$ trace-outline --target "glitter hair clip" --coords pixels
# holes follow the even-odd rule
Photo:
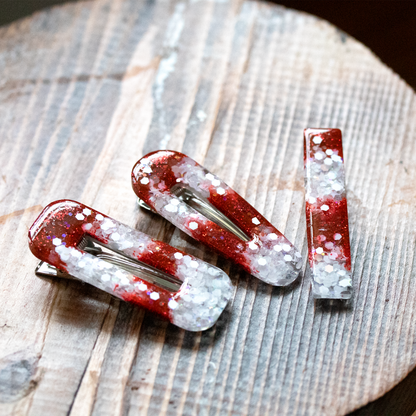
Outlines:
[[[190,236],[203,243],[243,267],[246,271],[267,283],[278,286],[286,286],[295,280],[299,274],[302,264],[301,255],[291,243],[271,224],[245,200],[219,178],[187,156],[176,151],[158,151],[146,155],[136,163],[132,171],[132,184],[141,206],[158,213]]]
[[[33,254],[42,261],[37,268],[37,274],[43,276],[74,277],[97,287],[130,303],[141,306],[169,320],[174,324],[189,331],[198,331],[207,329],[214,325],[225,307],[232,294],[232,286],[229,278],[223,271],[179,250],[167,244],[154,239],[78,202],[67,200],[61,200],[49,204],[35,221],[29,231],[29,246]]]
[[[309,259],[312,275],[312,290],[315,298],[340,299],[348,299],[352,296],[351,275],[351,261],[344,165],[343,160],[342,135],[339,129],[308,128],[304,132],[304,150],[307,230],[309,251]]]

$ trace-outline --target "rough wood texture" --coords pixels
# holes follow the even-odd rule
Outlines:
[[[2,256],[0,300],[0,414],[10,415],[342,415],[379,397],[399,382],[416,365],[415,314],[416,173],[415,154],[416,101],[414,92],[364,47],[327,23],[307,15],[264,3],[231,1],[151,2],[131,0],[99,0],[61,6],[0,29],[0,158],[1,170],[0,249]],[[313,303],[308,275],[291,288],[278,289],[259,282],[208,251],[153,214],[138,211],[130,184],[130,168],[146,152],[161,148],[180,149],[223,178],[258,209],[306,254],[302,157],[302,129],[309,126],[337,127],[343,129],[352,243],[355,297],[349,308]],[[36,261],[27,248],[26,231],[44,204],[59,198],[77,199],[128,224],[212,262],[227,270],[236,286],[234,300],[216,327],[201,334],[186,333],[88,286],[72,281],[44,281],[34,276]]]

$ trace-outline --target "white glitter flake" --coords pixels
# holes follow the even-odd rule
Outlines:
[[[61,239],[57,238],[54,238],[52,241],[52,243],[56,246],[62,245],[60,244],[62,243]]]
[[[111,228],[115,227],[115,223],[113,222],[108,218],[107,217],[101,226],[101,229],[106,231],[107,230]]]
[[[315,136],[312,141],[316,144],[320,144],[323,140],[320,136]]]
[[[221,195],[225,194],[225,189],[221,187],[218,187],[216,190],[219,195]]]
[[[259,265],[266,265],[267,263],[266,259],[264,258],[260,258],[258,261]]]
[[[184,258],[183,257],[183,254],[178,252],[174,254],[174,257],[179,260],[180,259]]]
[[[192,230],[196,230],[198,227],[198,223],[196,222],[190,222],[189,224],[189,228]]]
[[[255,242],[251,241],[248,245],[251,250],[257,250],[258,248],[258,247]]]
[[[316,250],[316,253],[321,254],[322,254],[324,250],[323,249],[322,247],[318,247]]]
[[[325,157],[325,153],[321,152],[323,151],[319,151],[315,153],[315,159],[320,160],[324,159]]]
[[[97,219],[95,220],[102,221],[104,219],[103,215],[99,214],[97,214],[95,218]]]
[[[164,209],[169,212],[176,212],[178,211],[178,207],[175,205],[173,205],[169,204],[165,206]],[[172,200],[171,202],[173,202]]]
[[[275,233],[271,233],[269,234],[268,235],[268,239],[271,240],[277,240],[277,235]]]
[[[344,287],[350,287],[352,284],[352,280],[349,278],[345,279],[344,279],[339,282],[339,286]]]
[[[116,232],[114,234],[113,232],[110,236],[110,238],[115,241],[121,240],[120,239],[120,234]]]
[[[152,292],[149,297],[153,300],[158,300],[160,297],[159,293],[155,292]]]
[[[92,211],[90,209],[86,208],[82,211],[85,216],[88,216],[92,214]]]
[[[173,310],[177,308],[178,306],[178,302],[174,301],[176,300],[171,299],[168,303],[168,307]]]
[[[285,261],[288,262],[293,260],[292,256],[290,255],[285,255],[284,258]]]
[[[85,219],[85,216],[83,214],[79,213],[74,217],[78,220],[80,220],[80,221]]]
[[[146,291],[147,289],[147,285],[143,283],[139,283],[137,286],[138,290],[142,291]]]
[[[211,181],[215,179],[214,175],[210,174],[212,173],[207,173],[205,176],[207,179]]]
[[[221,185],[221,181],[217,179],[213,179],[215,180],[212,180],[212,185],[216,187],[219,187],[217,186]]]
[[[334,236],[334,240],[340,240],[342,237],[342,235],[338,233],[335,233]]]
[[[260,223],[260,222],[256,217],[252,219],[252,223],[256,225],[259,225]]]
[[[140,181],[143,185],[147,185],[149,182],[149,178],[145,177],[143,177]]]
[[[328,211],[329,210],[329,206],[325,204],[321,206],[321,210],[324,211]]]

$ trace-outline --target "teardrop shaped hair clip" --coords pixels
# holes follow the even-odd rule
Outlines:
[[[146,155],[135,164],[132,171],[132,185],[141,206],[158,213],[186,233],[243,267],[246,271],[267,283],[278,286],[285,286],[293,282],[299,274],[302,264],[301,254],[282,234],[244,199],[220,179],[189,157],[179,152],[161,150]]]
[[[232,286],[229,278],[223,271],[177,249],[167,244],[154,239],[78,202],[67,200],[61,200],[49,204],[42,212],[29,230],[29,246],[32,253],[42,261],[35,272],[40,276],[73,277],[93,285],[117,297],[146,309],[168,319],[174,324],[186,330],[197,331],[208,329],[217,321],[232,294]]]

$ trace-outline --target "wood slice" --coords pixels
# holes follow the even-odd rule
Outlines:
[[[253,1],[98,0],[55,7],[0,29],[0,196],[0,250],[2,257],[0,299],[0,414],[7,415],[343,415],[381,396],[399,382],[416,365],[415,316],[416,173],[415,154],[416,103],[414,91],[361,44],[320,19],[274,5]],[[307,127],[335,127],[343,130],[349,205],[355,298],[346,306],[319,304],[312,299],[308,271],[292,288],[275,288],[260,282],[184,235],[164,220],[139,209],[130,184],[130,169],[148,151],[166,148],[183,151],[222,178],[270,220],[306,255],[303,173],[303,129]],[[70,280],[40,280],[33,274],[37,261],[28,250],[26,232],[44,205],[60,198],[75,199],[225,269],[235,285],[235,296],[215,328],[202,333],[185,332],[87,285]]]

